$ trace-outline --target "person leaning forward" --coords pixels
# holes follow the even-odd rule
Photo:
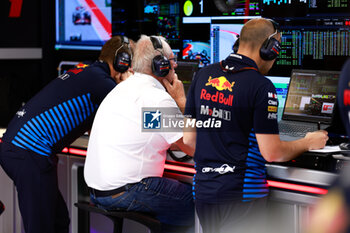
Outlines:
[[[89,66],[81,64],[53,80],[23,106],[18,111],[9,124],[2,139],[0,155],[0,164],[8,176],[13,180],[18,192],[19,208],[22,216],[24,227],[26,233],[69,233],[69,215],[66,204],[58,188],[57,166],[58,158],[56,154],[61,152],[63,148],[68,146],[91,127],[94,116],[102,100],[117,84],[131,75],[130,65],[131,61],[131,52],[128,38],[121,36],[115,36],[104,44],[100,53],[99,60]]]

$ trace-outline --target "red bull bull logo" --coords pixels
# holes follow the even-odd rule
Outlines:
[[[225,90],[230,90],[228,91],[232,92],[232,87],[234,86],[235,82],[230,83],[224,76],[216,77],[218,78],[213,78],[210,76],[207,83],[206,82],[206,86],[210,86],[214,87],[218,90],[220,91]]]
[[[80,63],[76,65],[76,68],[80,68],[78,69],[84,68],[88,66],[87,64]]]

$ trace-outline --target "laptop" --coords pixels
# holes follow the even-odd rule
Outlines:
[[[292,70],[289,86],[281,121],[279,121],[279,130],[281,139],[287,141],[295,140],[304,137],[307,132],[311,132],[320,129],[324,129],[331,124],[335,106],[338,83],[340,72],[336,71],[310,70]]]

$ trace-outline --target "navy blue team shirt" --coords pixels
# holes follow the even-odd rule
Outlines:
[[[342,119],[348,136],[350,136],[350,58],[343,66],[340,76],[338,86],[338,90],[337,101]]]
[[[278,134],[277,111],[278,102],[275,88],[271,81],[259,73],[256,63],[248,57],[236,54],[232,54],[220,63],[215,63],[200,70],[195,76],[188,94],[185,112],[186,116],[202,121],[212,120],[221,121],[221,128],[197,128],[196,150],[194,156],[196,172],[194,179],[193,190],[195,201],[209,203],[223,203],[236,200],[249,201],[267,196],[268,190],[266,179],[266,160],[261,156],[255,134]]]
[[[64,147],[69,145],[85,132],[91,128],[94,116],[98,107],[106,95],[116,86],[116,82],[110,77],[110,70],[108,64],[98,61],[89,66],[85,65],[71,69],[51,82],[38,93],[23,106],[19,110],[9,124],[2,140],[24,149],[29,150],[44,156],[49,156],[61,151]]]

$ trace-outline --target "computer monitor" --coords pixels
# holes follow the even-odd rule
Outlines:
[[[184,40],[183,42],[182,59],[185,60],[198,60],[199,64],[199,67],[203,67],[209,65],[211,59],[210,54],[211,54],[210,50],[210,46],[209,42],[205,42],[188,40]]]
[[[223,18],[217,18],[211,20],[210,32],[211,38],[210,37],[211,53],[211,63],[219,62],[227,57],[233,50],[233,46],[238,37],[245,22],[253,18],[258,18],[256,17],[233,17],[229,19]]]
[[[284,120],[292,120],[312,122],[331,123],[334,111],[339,77],[340,72],[338,71],[305,70],[293,70],[291,76],[287,97],[282,118]]]
[[[111,4],[111,0],[82,0],[78,1],[64,0],[56,0],[56,42],[55,49],[70,49],[93,50],[100,50],[103,44],[110,39],[112,34],[111,19],[112,15]]]
[[[350,44],[348,39],[350,35],[350,29],[349,25],[350,21],[350,14],[346,15],[331,15],[331,14],[326,17],[320,15],[312,17],[286,17],[274,18],[275,21],[279,23],[279,28],[281,32],[281,49],[274,65],[269,72],[270,74],[275,75],[288,76],[293,69],[316,70],[340,70],[345,62],[350,56]]]
[[[282,117],[283,110],[285,103],[288,91],[290,77],[272,76],[266,76],[266,78],[270,79],[275,87],[277,95],[278,101],[278,121],[280,121]]]
[[[153,33],[157,35],[162,36],[166,39],[170,46],[174,49],[181,49],[180,33],[180,2],[176,1],[168,0],[156,0],[158,1],[150,0],[144,0],[143,19],[141,19],[144,32],[141,33],[145,34],[150,35],[149,33]]]

